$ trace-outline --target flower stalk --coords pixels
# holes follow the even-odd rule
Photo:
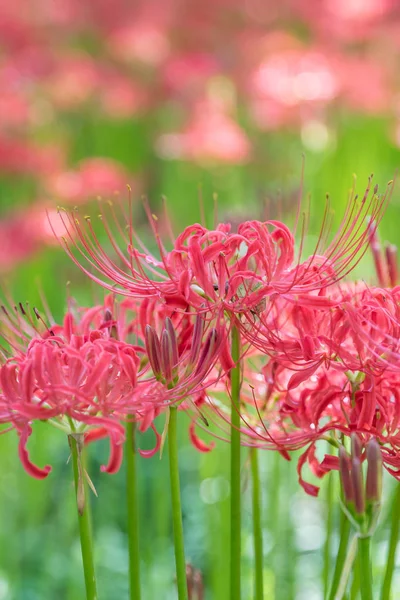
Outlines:
[[[172,507],[172,515],[175,555],[177,583],[179,600],[188,600],[188,593],[184,544],[181,501],[178,456],[177,429],[177,406],[171,406],[169,410],[170,412],[168,431],[168,440],[169,458],[170,480]]]
[[[350,534],[350,522],[344,513],[341,515],[340,532],[340,540],[332,582],[328,600],[336,600],[342,573],[344,569],[346,561],[346,557]]]
[[[398,482],[392,500],[392,514],[390,538],[386,569],[381,594],[381,600],[390,600],[391,587],[395,561],[396,552],[398,541],[400,525],[400,484]]]
[[[373,600],[372,589],[372,578],[371,567],[370,550],[371,536],[360,536],[358,540],[358,547],[360,570],[361,575],[360,580],[360,588],[362,600]]]
[[[141,596],[140,579],[140,562],[139,539],[139,530],[137,480],[137,472],[135,444],[136,423],[130,417],[126,424],[126,441],[125,445],[126,451],[126,490],[127,512],[128,546],[129,544],[129,564],[130,600],[140,600]]]
[[[258,458],[258,451],[256,448],[252,448],[250,454],[252,477],[252,505],[253,527],[254,554],[255,558],[255,592],[254,596],[255,600],[263,600],[264,596],[263,585],[263,541],[262,534],[261,511],[261,501],[260,482]]]
[[[89,501],[87,497],[87,484],[85,480],[87,476],[83,464],[83,459],[82,455],[84,440],[84,434],[69,434],[68,439],[71,451],[75,486],[80,537],[81,548],[85,582],[86,592],[86,600],[97,600],[97,589],[93,553],[92,531]]]
[[[232,330],[232,358],[235,365],[231,371],[231,436],[230,471],[231,485],[230,508],[230,519],[231,523],[230,534],[231,569],[230,574],[230,596],[231,600],[241,600],[241,466],[240,421],[240,394],[241,380],[240,357],[240,334],[238,329],[234,326]]]

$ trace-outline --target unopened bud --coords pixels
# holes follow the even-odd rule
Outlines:
[[[203,337],[204,329],[204,320],[201,315],[197,315],[196,318],[193,330],[191,349],[189,359],[189,364],[196,364],[200,353],[201,347],[201,342]]]
[[[217,332],[214,327],[210,332],[207,338],[200,356],[196,370],[195,374],[199,375],[200,373],[205,374],[212,365],[212,363],[215,352],[218,336]]]
[[[388,269],[389,281],[391,287],[395,287],[397,283],[398,270],[397,255],[397,247],[391,244],[388,244],[385,249],[387,268]]]
[[[202,575],[200,570],[194,569],[191,564],[186,564],[186,576],[188,595],[188,600],[204,600],[204,587]]]
[[[361,462],[359,458],[353,457],[351,463],[351,475],[353,487],[354,495],[354,504],[356,513],[360,515],[365,512],[365,504],[364,491],[363,478],[362,467]]]
[[[161,337],[161,360],[163,372],[166,381],[169,383],[172,381],[173,357],[172,345],[172,341],[168,331],[164,330]]]
[[[366,450],[368,466],[366,484],[366,496],[367,502],[377,503],[381,500],[382,486],[382,456],[379,444],[376,439],[372,439],[368,442]]]
[[[192,565],[188,564],[186,566],[186,576],[187,586],[188,596],[188,600],[193,600],[193,596],[194,584],[193,579],[194,571]]]
[[[204,600],[204,587],[202,575],[199,569],[194,572],[193,579],[193,585],[195,593],[195,597],[194,595],[195,600]]]
[[[353,458],[361,459],[362,449],[362,444],[357,434],[352,432],[351,437],[351,454]]]
[[[159,340],[157,335],[154,329],[150,325],[146,325],[145,332],[145,344],[148,357],[151,366],[154,374],[157,379],[161,377],[162,372],[161,363],[161,348]]]
[[[354,503],[354,493],[352,480],[350,466],[350,458],[344,447],[340,445],[339,452],[339,460],[340,476],[342,485],[343,493],[346,504]]]
[[[109,328],[110,337],[114,339],[118,339],[117,328],[114,323],[110,323],[114,320],[113,319],[111,311],[107,308],[105,311],[104,315],[104,319],[105,323],[109,323],[111,324],[107,327]]]
[[[178,363],[179,359],[177,339],[175,330],[171,320],[168,316],[165,320],[165,328],[168,333],[170,338],[171,346],[172,366],[175,367]]]
[[[369,232],[369,236],[370,246],[374,262],[374,264],[378,282],[381,287],[385,287],[385,267],[382,255],[379,239],[376,228],[376,224],[372,221],[370,221]]]

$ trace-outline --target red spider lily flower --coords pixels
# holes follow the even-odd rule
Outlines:
[[[316,495],[318,488],[305,483],[301,476],[301,470],[305,463],[309,463],[314,473],[321,477],[333,468],[338,468],[338,463],[331,457],[326,457],[320,464],[315,457],[315,444],[320,439],[329,439],[337,446],[337,436],[350,436],[356,432],[362,441],[366,442],[373,437],[381,446],[384,467],[396,477],[400,478],[400,436],[399,432],[400,414],[400,397],[397,393],[399,374],[384,370],[379,376],[372,376],[361,372],[353,374],[336,370],[333,364],[328,370],[323,366],[309,379],[304,381],[295,389],[286,391],[284,385],[279,389],[277,384],[274,399],[277,404],[282,422],[280,442],[285,449],[290,450],[307,447],[299,464],[300,482],[306,490]],[[268,447],[271,439],[264,434],[265,443]],[[279,380],[283,374],[275,374],[275,378]],[[291,376],[289,372],[285,376],[287,381]]]
[[[112,297],[108,297],[103,305],[84,310],[76,309],[77,316],[73,317],[73,308],[66,314],[62,325],[55,324],[47,310],[44,319],[35,308],[32,312],[21,304],[13,309],[3,306],[0,321],[3,337],[8,347],[4,347],[5,362],[0,370],[1,394],[1,423],[10,423],[20,433],[20,455],[27,470],[34,476],[46,476],[48,469],[42,472],[30,463],[26,448],[26,441],[31,432],[31,423],[35,420],[45,420],[67,432],[86,433],[86,443],[104,434],[110,438],[111,454],[109,464],[103,469],[110,473],[118,470],[122,457],[122,443],[124,439],[124,429],[119,420],[134,412],[133,400],[137,382],[137,373],[139,366],[138,347],[117,340],[116,329],[122,320],[113,321],[111,310],[113,303]],[[134,317],[123,312],[123,319],[134,323]]]
[[[303,478],[302,471],[307,463],[316,477],[322,477],[331,470],[339,468],[338,458],[327,456],[321,461],[315,453],[318,440],[329,440],[333,446],[338,446],[338,440],[343,436],[349,437],[356,432],[364,444],[374,437],[381,447],[384,467],[396,477],[400,478],[400,397],[397,392],[400,373],[382,368],[374,374],[367,371],[350,372],[340,360],[324,363],[308,368],[293,370],[293,365],[282,365],[278,357],[269,360],[265,366],[266,357],[252,352],[243,357],[244,366],[240,408],[242,444],[280,452],[288,460],[292,451],[303,450],[298,464],[299,482],[308,494],[317,495],[319,486],[309,483]],[[210,425],[207,429],[218,438],[229,440],[230,424],[230,405],[224,399],[222,380],[218,385],[207,389],[207,396],[202,409]],[[348,347],[355,353],[354,363],[362,364],[351,339]],[[205,430],[198,417],[194,422]]]
[[[134,298],[152,297],[185,309],[188,305],[200,310],[205,304],[208,311],[221,314],[225,311],[236,314],[261,314],[267,300],[277,295],[289,297],[296,303],[317,305],[328,302],[322,295],[322,290],[348,274],[367,248],[370,227],[377,227],[389,194],[377,195],[377,186],[370,195],[371,181],[361,202],[351,197],[341,226],[330,244],[325,243],[329,228],[327,214],[313,255],[305,261],[295,256],[293,235],[285,224],[275,221],[249,221],[240,225],[237,233],[232,233],[228,224],[220,224],[213,231],[199,225],[190,226],[173,241],[173,249],[168,251],[160,240],[155,219],[149,215],[160,253],[159,258],[150,253],[135,231],[131,216],[128,217],[127,235],[115,218],[116,235],[106,215],[101,215],[104,226],[117,258],[111,258],[101,244],[89,217],[83,222],[74,214],[62,213],[61,218],[66,228],[66,235],[62,242],[68,254],[79,267],[95,281],[111,291]],[[365,217],[370,214],[371,223],[365,228]],[[115,217],[114,207],[110,205],[111,217]],[[117,236],[122,237],[123,247],[117,242]],[[88,261],[88,267],[83,266],[81,259]]]

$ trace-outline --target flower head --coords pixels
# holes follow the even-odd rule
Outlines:
[[[76,214],[60,213],[66,228],[66,235],[62,242],[67,252],[77,265],[95,281],[111,291],[133,298],[157,297],[163,302],[172,304],[185,310],[189,306],[199,311],[205,303],[207,311],[221,314],[225,311],[236,314],[248,313],[257,315],[265,310],[266,302],[279,295],[298,303],[321,303],[322,291],[349,273],[367,247],[371,227],[377,226],[387,200],[387,193],[378,196],[377,186],[370,195],[371,180],[363,198],[351,197],[338,233],[330,243],[325,242],[329,232],[328,207],[314,254],[304,261],[300,253],[296,257],[294,237],[288,227],[279,221],[248,221],[239,226],[237,233],[231,232],[229,224],[219,224],[212,231],[199,224],[188,227],[177,237],[172,240],[173,247],[169,251],[162,243],[154,216],[148,211],[150,223],[159,249],[159,257],[152,254],[139,238],[134,228],[131,213],[127,219],[127,234],[115,217],[114,206],[109,204],[111,222],[103,212],[102,219],[105,230],[113,248],[115,257],[110,256],[97,237],[90,218],[81,221]],[[369,226],[364,225],[366,215],[372,217]],[[110,223],[115,220],[115,234]],[[122,248],[116,238],[122,238]],[[82,260],[88,262],[88,268],[82,264]]]

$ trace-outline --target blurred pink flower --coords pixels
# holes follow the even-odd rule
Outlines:
[[[10,173],[23,173],[33,175],[37,177],[44,176],[61,169],[63,162],[63,156],[60,147],[55,145],[41,146],[28,141],[15,138],[0,136],[0,171]]]
[[[190,121],[182,132],[160,136],[157,142],[157,151],[165,158],[176,158],[201,162],[220,162],[234,164],[246,163],[250,156],[251,150],[250,143],[244,130],[237,124],[233,118],[208,102],[199,102],[196,106]]]
[[[84,103],[94,96],[96,90],[99,83],[99,71],[95,60],[86,55],[78,56],[71,55],[58,59],[56,68],[45,83],[45,88],[50,98],[58,108],[65,109],[72,109]]]
[[[167,88],[181,94],[186,92],[192,95],[198,93],[199,88],[201,89],[209,78],[217,74],[221,70],[214,55],[203,52],[193,52],[175,56],[171,58],[163,68],[163,77]]]
[[[0,129],[5,130],[9,130],[16,128],[26,127],[30,123],[32,114],[32,108],[31,103],[28,98],[19,90],[12,90],[2,85],[2,92],[0,96]]]
[[[0,273],[8,272],[15,268],[18,264],[31,258],[42,248],[47,245],[58,245],[55,235],[65,235],[65,226],[61,223],[58,212],[48,201],[37,200],[31,207],[18,210],[0,220]],[[73,231],[69,231],[69,235],[73,235]]]
[[[277,54],[273,54],[260,64],[251,77],[250,86],[254,94],[262,98],[268,99],[286,106],[295,106],[302,103],[313,102],[325,103],[334,99],[339,92],[339,82],[331,64],[324,53],[315,49],[300,49],[298,50],[288,50]]]
[[[129,177],[123,168],[118,162],[107,158],[93,157],[81,161],[75,170],[61,171],[51,176],[48,181],[48,191],[62,201],[70,203],[82,203],[100,195],[106,197],[125,190],[127,185],[130,181]]]
[[[148,103],[148,95],[145,89],[140,85],[134,82],[131,78],[116,75],[108,78],[108,82],[107,86],[102,86],[101,91],[100,102],[102,110],[109,116],[116,119],[122,119],[133,116],[145,109]]]
[[[125,62],[141,62],[153,67],[162,63],[169,54],[170,44],[166,31],[155,22],[138,22],[133,21],[114,31],[109,37],[108,44],[113,55]]]
[[[366,39],[374,35],[396,14],[396,0],[294,0],[293,5],[299,16],[322,37],[329,35],[337,40],[345,40]]]

